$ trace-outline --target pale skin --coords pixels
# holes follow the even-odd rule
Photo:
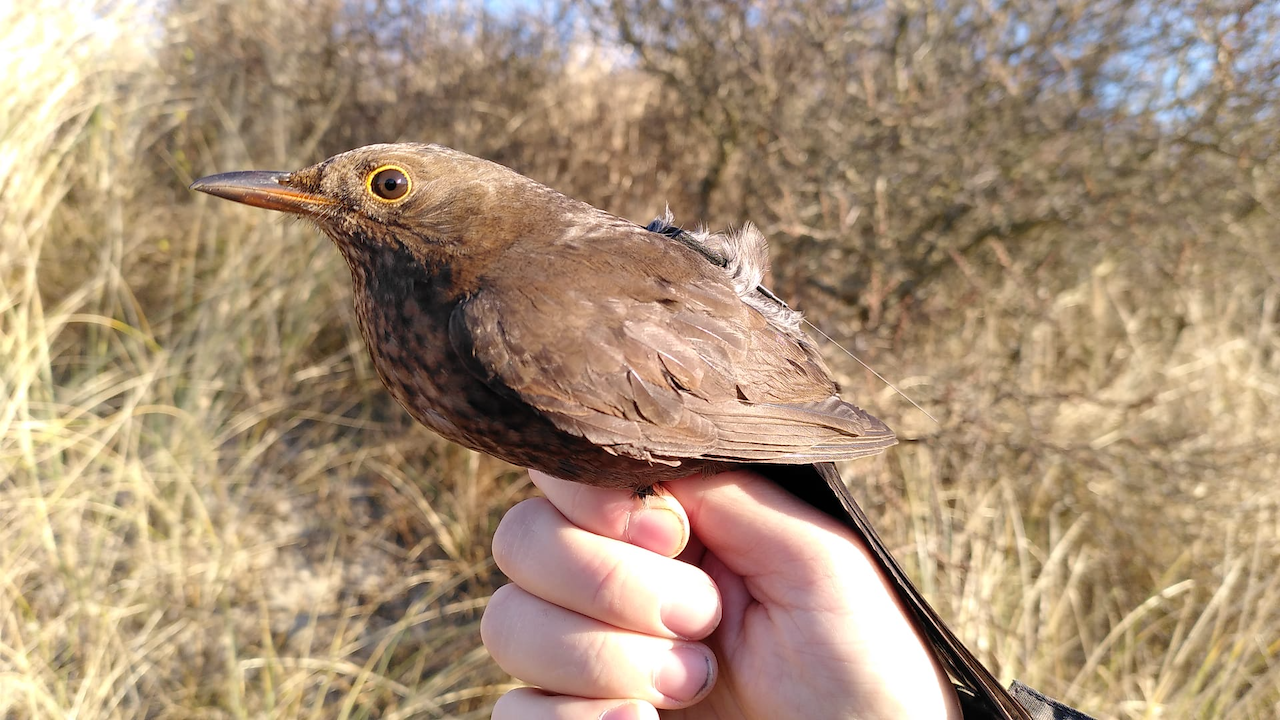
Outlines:
[[[523,501],[505,515],[494,536],[495,561],[512,582],[496,592],[482,620],[482,638],[501,668],[532,686],[507,692],[494,707],[494,719],[761,718],[798,717],[903,718],[959,718],[954,691],[893,598],[890,587],[851,532],[754,473],[735,471],[708,478],[699,477],[663,484],[658,495],[641,500],[629,492],[577,485],[531,471],[531,478],[547,497]]]

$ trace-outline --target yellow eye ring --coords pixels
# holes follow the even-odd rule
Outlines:
[[[412,183],[406,170],[400,166],[388,164],[379,167],[369,173],[366,180],[367,189],[374,198],[381,202],[392,204],[402,201],[409,193],[412,187]]]

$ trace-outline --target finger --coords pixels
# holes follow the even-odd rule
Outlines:
[[[490,654],[502,669],[521,680],[558,694],[587,698],[624,698],[641,700],[663,709],[685,707],[704,697],[715,681],[716,659],[707,647],[698,643],[659,638],[623,631],[541,600],[513,585],[505,585],[494,594],[481,620],[481,638]]]
[[[494,706],[492,716],[493,720],[656,720],[659,714],[652,704],[637,700],[593,699],[551,694],[537,688],[528,687],[514,689],[502,696]]]
[[[599,535],[620,540],[672,558],[680,552],[689,538],[688,519],[680,505],[661,493],[640,499],[632,490],[594,487],[559,479],[531,469],[530,478],[565,517],[578,526]]]
[[[622,542],[586,531],[569,522],[549,501],[537,497],[518,504],[504,516],[495,533],[492,552],[497,566],[518,586],[540,599],[616,627],[659,637],[697,639],[708,636],[720,620],[720,596],[710,578],[697,567]]]
[[[845,650],[849,662],[868,662],[864,670],[883,698],[913,699],[924,705],[952,705],[954,701],[947,678],[903,605],[899,601],[892,581],[863,539],[761,475],[747,471],[731,471],[697,482],[678,482],[667,487],[687,510],[693,532],[702,540],[712,561],[703,564],[722,590],[722,632],[719,637],[738,637],[751,622],[749,611],[755,602],[770,608],[773,617],[790,617],[787,640],[799,647],[838,647],[832,640],[831,626],[842,627],[838,642]],[[819,623],[804,622],[803,618],[823,618]],[[933,673],[937,682],[920,682]]]
[[[680,481],[668,484],[667,488],[686,510],[694,533],[725,567],[747,580],[758,577],[770,577],[769,591],[790,591],[816,597],[808,590],[817,585],[854,583],[865,588],[868,581],[882,587],[884,596],[891,595],[889,581],[878,568],[865,545],[849,531],[824,514],[799,500],[768,479],[750,471],[730,471],[694,482]],[[832,566],[842,569],[837,577],[832,577],[829,570]],[[789,598],[774,596],[759,598],[784,602]]]

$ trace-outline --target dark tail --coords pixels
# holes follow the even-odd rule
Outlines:
[[[947,671],[957,682],[965,718],[992,717],[1008,720],[1031,720],[1030,716],[958,639],[915,587],[879,537],[867,517],[851,495],[832,462],[812,465],[760,465],[754,467],[803,501],[838,520],[860,536],[893,582],[898,600],[915,620],[914,624],[924,636]]]

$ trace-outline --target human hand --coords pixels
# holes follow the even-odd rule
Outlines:
[[[627,491],[589,487],[530,472],[547,497],[524,501],[507,513],[494,536],[494,560],[513,582],[496,592],[481,622],[484,643],[503,670],[538,687],[511,691],[496,704],[493,718],[652,718],[663,708],[665,717],[698,718],[861,717],[959,717],[953,687],[915,633],[866,550],[846,529],[754,472],[734,471],[707,478],[699,476],[662,485],[663,493],[642,501]]]

